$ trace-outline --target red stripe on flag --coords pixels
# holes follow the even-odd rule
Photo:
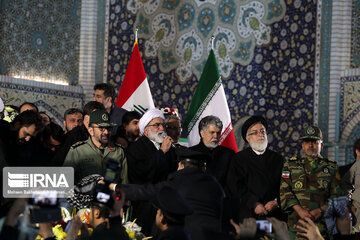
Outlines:
[[[131,56],[125,76],[119,92],[119,94],[117,99],[116,104],[118,107],[122,107],[131,96],[146,78],[146,76],[141,57],[139,49],[137,42],[134,45],[133,51]]]
[[[238,152],[238,150],[236,142],[234,133],[232,128],[231,124],[231,122],[222,134],[220,138],[220,145],[234,150],[236,152]]]

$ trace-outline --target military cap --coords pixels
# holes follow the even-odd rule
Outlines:
[[[303,136],[299,139],[303,140],[305,139],[322,140],[323,138],[322,131],[316,126],[309,126],[304,129],[304,131]]]
[[[207,161],[206,160],[207,155],[201,152],[196,151],[188,148],[186,147],[179,147],[175,149],[175,152],[178,158],[178,161],[184,160],[196,163],[203,162]]]
[[[117,125],[115,124],[110,122],[110,116],[106,110],[103,109],[99,110],[93,111],[90,115],[89,125],[93,124],[97,124],[98,125],[101,127],[112,127]]]
[[[242,127],[241,133],[243,138],[245,142],[247,142],[246,137],[248,129],[253,125],[257,123],[261,123],[265,128],[267,131],[268,126],[267,122],[265,118],[259,115],[255,116],[252,116],[248,119],[245,122]]]
[[[181,195],[173,188],[169,186],[165,186],[160,189],[155,198],[153,201],[153,205],[157,208],[167,213],[181,216],[185,216],[190,215],[193,213],[193,209],[188,205]]]

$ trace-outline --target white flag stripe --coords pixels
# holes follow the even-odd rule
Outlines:
[[[219,117],[223,124],[223,128],[222,130],[224,135],[223,140],[228,135],[230,131],[224,132],[225,128],[228,129],[229,123],[231,126],[230,112],[227,104],[225,92],[223,86],[221,85],[216,92],[209,103],[204,110],[199,118],[199,120],[209,115],[213,115]],[[200,141],[200,137],[199,133],[198,128],[199,121],[197,121],[195,125],[192,129],[188,136],[188,140],[189,146],[197,145]]]
[[[151,109],[151,108],[155,108],[149,86],[147,82],[147,78],[145,78],[145,79],[134,92],[127,100],[123,106],[121,107],[129,111],[131,111],[136,110],[134,106],[134,105],[147,106]]]

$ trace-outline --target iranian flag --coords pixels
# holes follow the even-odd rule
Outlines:
[[[155,108],[151,93],[143,65],[137,41],[136,40],[133,50],[123,82],[121,86],[117,100],[116,105],[129,111],[135,110],[142,114],[148,110],[148,109]]]
[[[222,83],[217,64],[213,50],[211,50],[199,81],[198,86],[194,95],[184,123],[188,130],[188,140],[189,146],[197,145],[200,141],[200,138],[198,128],[199,121],[203,118],[209,115],[213,115],[219,117],[223,124],[223,129],[220,140],[220,145],[232,149],[236,152],[238,151],[231,121],[230,113],[226,99],[225,92]]]

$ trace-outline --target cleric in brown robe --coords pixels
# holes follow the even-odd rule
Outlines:
[[[266,120],[260,116],[251,116],[244,124],[242,128],[242,137],[250,146],[236,154],[231,163],[229,174],[227,179],[231,194],[239,199],[239,206],[240,210],[239,217],[241,221],[243,218],[254,217],[258,219],[268,217],[276,217],[281,219],[282,215],[279,206],[279,192],[282,169],[284,160],[282,156],[268,148],[267,131],[268,126]]]

